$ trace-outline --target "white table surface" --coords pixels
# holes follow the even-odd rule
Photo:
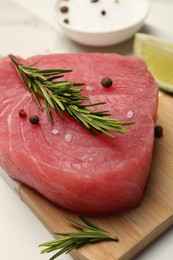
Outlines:
[[[132,52],[133,39],[116,46],[101,48],[93,48],[79,45],[66,38],[56,24],[53,14],[53,7],[56,0],[0,0],[0,55],[4,56],[10,53],[17,54],[25,57],[36,54],[45,53],[79,52],[86,51],[115,52],[126,55]],[[52,236],[34,215],[0,176],[0,259],[7,260],[43,260],[49,259],[49,255],[40,255],[40,249],[37,245],[53,238]],[[173,0],[151,0],[151,8],[147,19],[142,31],[147,32],[169,39],[173,39]],[[169,260],[173,259],[173,226],[138,255],[133,259],[138,260]],[[64,254],[57,259],[70,260],[73,259],[68,255]]]

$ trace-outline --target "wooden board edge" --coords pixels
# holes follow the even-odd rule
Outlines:
[[[153,242],[162,234],[168,230],[173,224],[173,215],[170,215],[164,222],[159,225],[161,226],[159,226],[153,230],[143,239],[133,247],[126,253],[121,257],[118,259],[116,260],[130,260],[142,251]]]
[[[134,257],[144,249],[163,233],[170,227],[173,225],[173,214],[170,214],[170,215],[161,225],[150,232],[145,238],[140,241],[133,247],[121,257],[114,260],[130,260]],[[54,231],[46,222],[41,216],[43,214],[39,214],[40,210],[39,206],[40,208],[39,202],[33,204],[33,197],[32,199],[31,194],[32,192],[32,196],[36,196],[38,198],[42,199],[42,195],[40,194],[36,191],[22,184],[19,188],[19,194],[21,199],[31,210],[34,214],[55,238]],[[89,259],[85,257],[77,250],[73,250],[73,251],[69,253],[74,259],[75,260],[87,260]],[[49,202],[51,206],[51,202],[47,201]]]

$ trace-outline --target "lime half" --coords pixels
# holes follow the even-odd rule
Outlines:
[[[173,93],[173,42],[166,41],[157,37],[146,34],[141,33],[137,33],[135,36],[134,45],[134,55],[144,59],[147,65],[148,69],[155,78],[157,82],[160,89],[168,92]]]

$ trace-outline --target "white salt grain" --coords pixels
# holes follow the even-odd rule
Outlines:
[[[59,133],[60,132],[56,129],[53,129],[52,132],[52,134],[56,134],[55,135]]]
[[[66,142],[70,142],[72,139],[72,135],[70,134],[66,134],[65,136],[65,140]]]
[[[86,90],[90,91],[94,89],[93,88],[92,86],[86,86]]]
[[[128,118],[132,118],[133,116],[133,112],[132,111],[128,111],[127,116]]]

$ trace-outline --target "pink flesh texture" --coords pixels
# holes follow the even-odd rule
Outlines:
[[[75,211],[96,213],[101,212],[115,212],[135,207],[139,205],[143,197],[151,164],[154,136],[154,130],[158,100],[158,89],[153,77],[148,71],[143,61],[134,57],[125,57],[116,54],[82,53],[78,54],[63,54],[35,56],[21,62],[30,65],[40,61],[34,66],[40,68],[65,68],[74,69],[71,73],[64,74],[64,78],[76,82],[84,82],[82,94],[88,96],[91,102],[106,101],[107,103],[96,108],[110,110],[111,116],[121,121],[136,121],[134,125],[126,126],[128,132],[123,135],[115,133],[116,137],[111,138],[101,134],[94,138],[91,134],[67,115],[63,118],[53,111],[54,125],[49,122],[46,113],[39,110],[32,96],[23,85],[11,62],[7,57],[0,60],[0,157],[0,165],[11,177],[33,188],[58,205]],[[110,77],[113,81],[112,88],[106,89],[101,84],[102,77]],[[34,114],[40,117],[40,126],[35,126],[29,123],[29,117]],[[19,117],[19,109],[24,109],[27,113],[27,118],[23,119]],[[66,134],[70,134],[72,138],[69,143],[65,139]],[[133,112],[132,118],[127,117],[128,110]],[[58,134],[52,134],[53,129],[58,130]],[[88,90],[87,86],[93,87]]]

